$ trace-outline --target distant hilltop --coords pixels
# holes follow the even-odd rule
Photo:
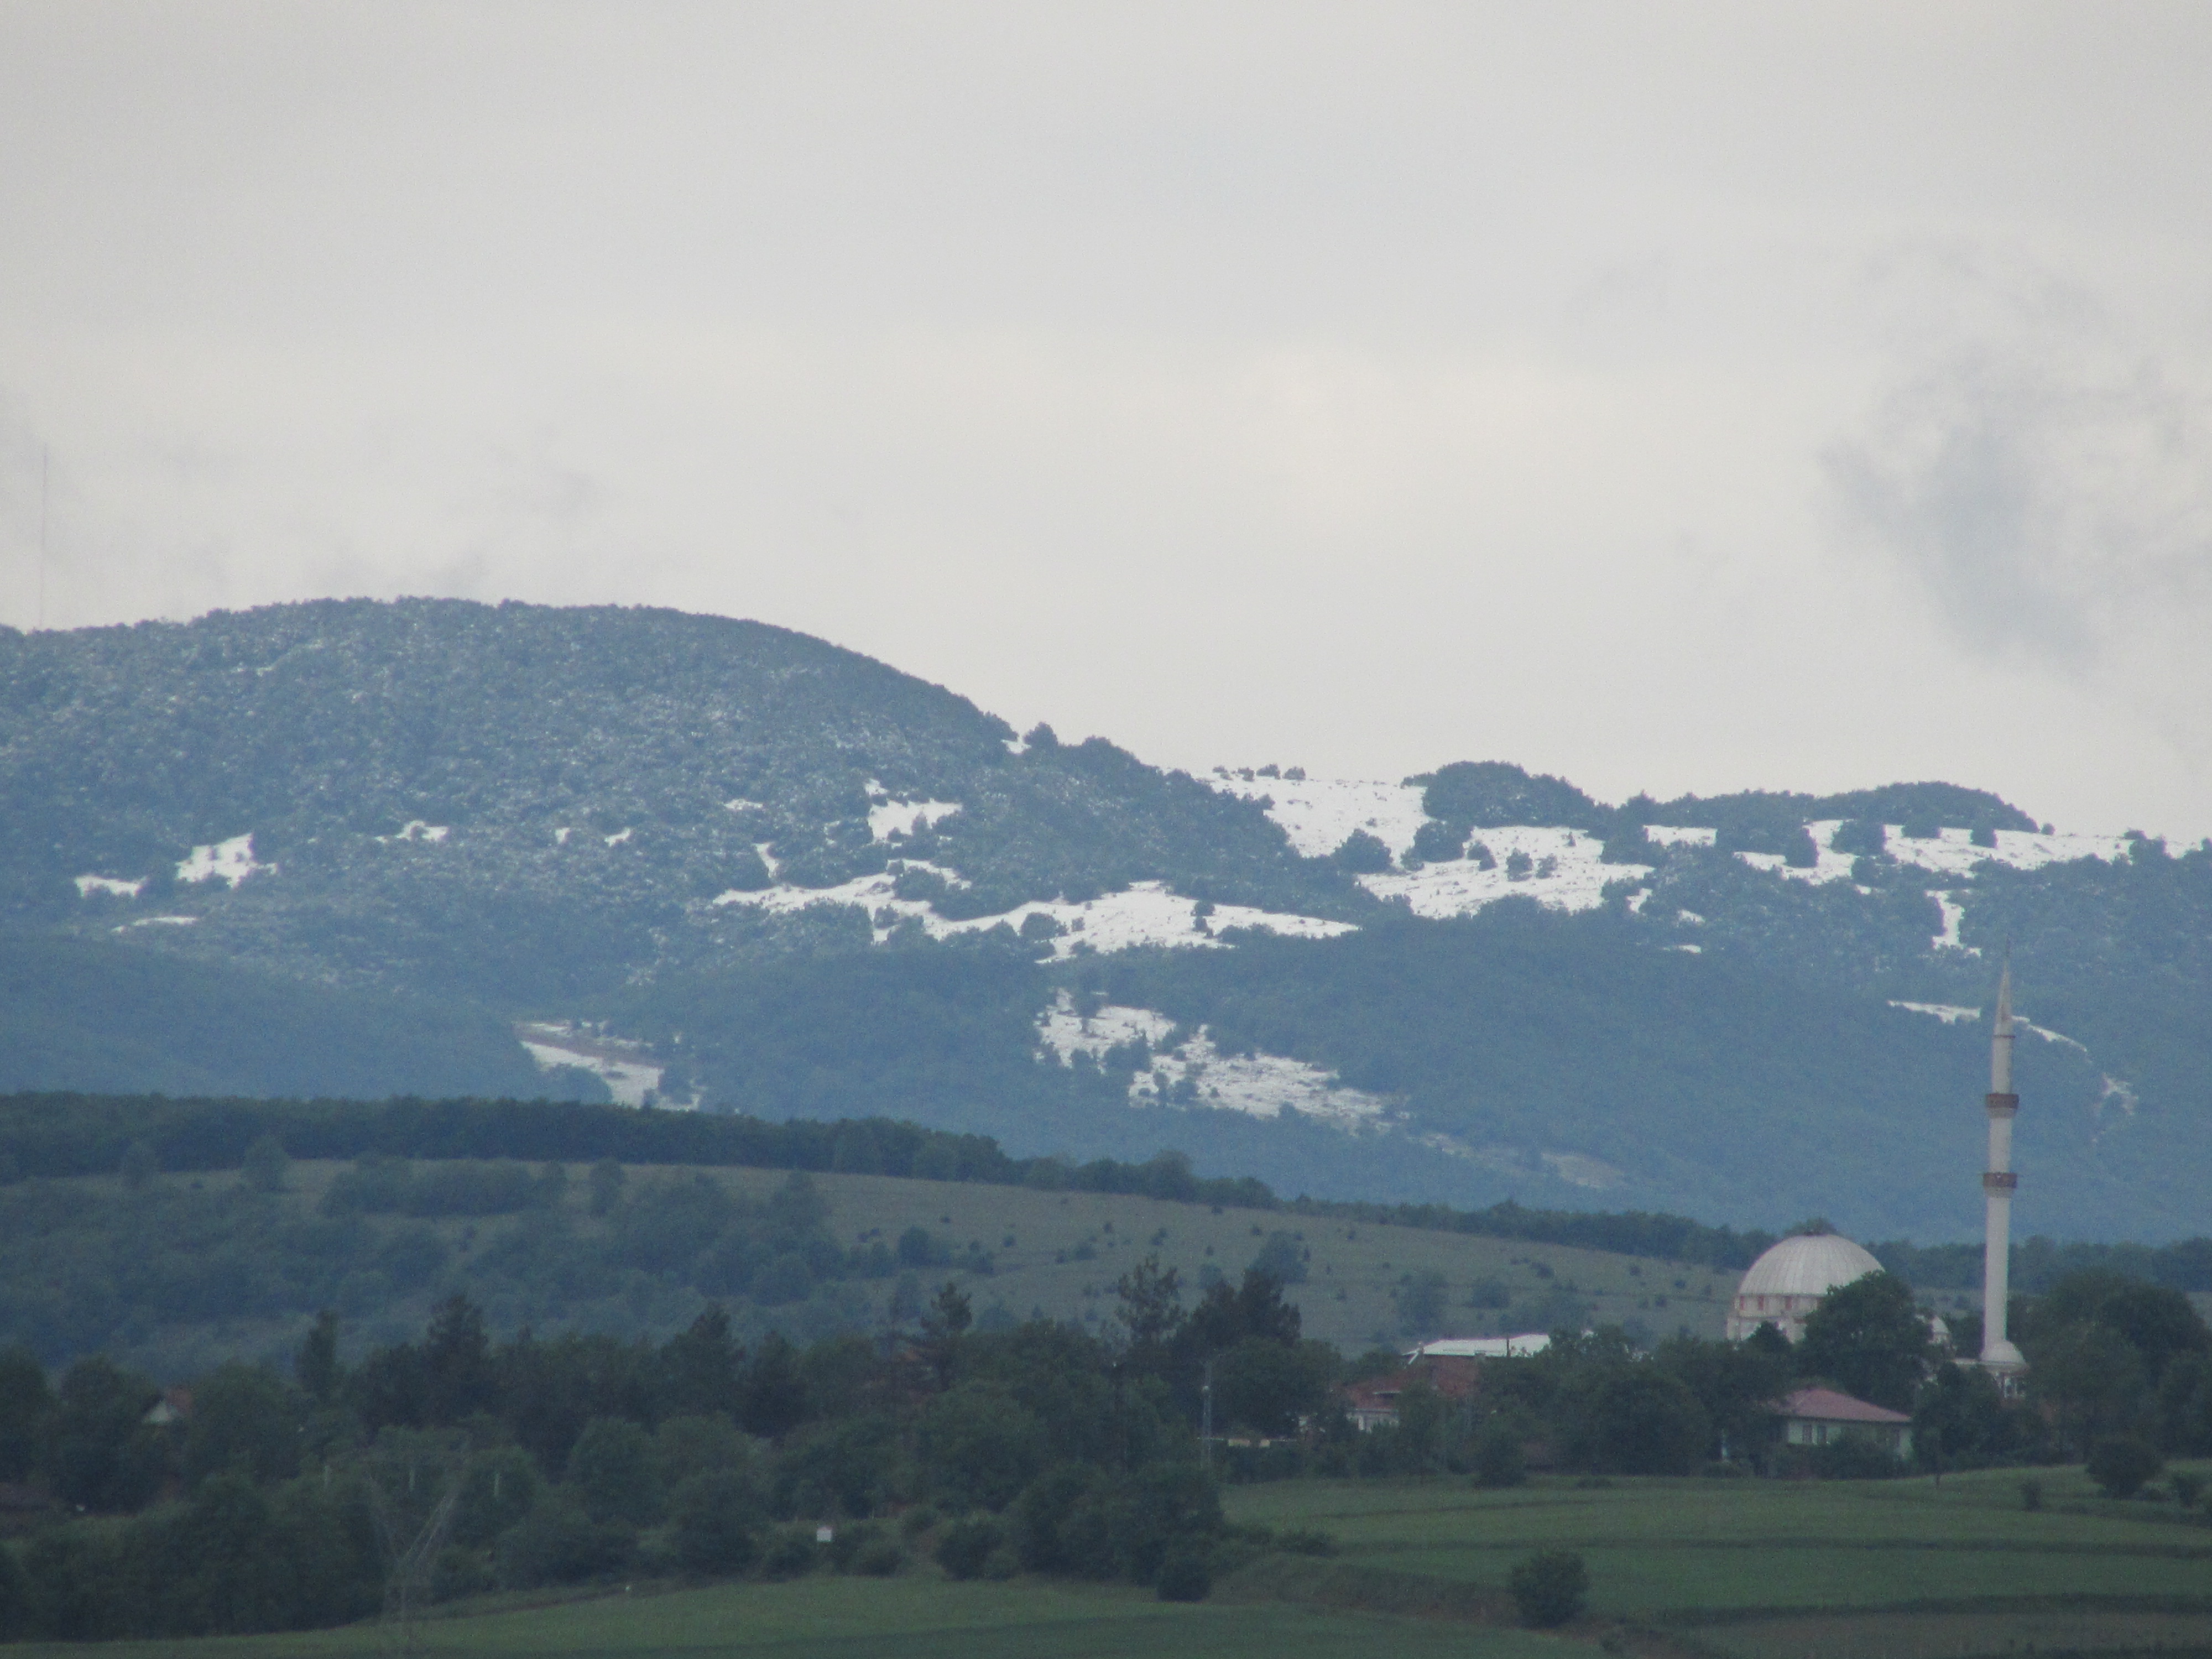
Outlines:
[[[1279,764],[1192,775],[1152,767],[1105,738],[1023,733],[954,692],[790,629],[659,610],[324,601],[127,627],[0,636],[0,966],[12,977],[0,1085],[259,1093],[545,1093],[791,1116],[896,1115],[1000,1136],[1013,1151],[1133,1155],[1177,1146],[1214,1169],[1336,1195],[1653,1207],[1771,1226],[1820,1209],[1859,1233],[1964,1234],[1979,1206],[1897,1153],[1954,1134],[2000,940],[2014,940],[2025,1022],[2024,1086],[2054,1097],[2022,1136],[2021,1158],[2069,1162],[2069,1181],[2038,1180],[2021,1224],[2106,1237],[2170,1234],[2212,1170],[2212,1041],[2192,1001],[2212,976],[2212,849],[2062,832],[1991,793],[1946,782],[1601,804],[1569,781],[1500,761],[1456,762],[1397,782],[1317,778]]]

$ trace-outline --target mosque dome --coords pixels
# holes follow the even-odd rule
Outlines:
[[[1880,1263],[1869,1252],[1839,1234],[1825,1233],[1794,1236],[1779,1242],[1758,1258],[1743,1277],[1731,1307],[1726,1334],[1732,1341],[1747,1338],[1762,1324],[1772,1323],[1792,1342],[1802,1338],[1804,1320],[1830,1290],[1882,1270]]]

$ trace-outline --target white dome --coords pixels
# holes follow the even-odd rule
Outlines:
[[[1739,1289],[1739,1297],[1754,1296],[1820,1297],[1837,1287],[1882,1270],[1880,1262],[1869,1252],[1839,1234],[1798,1235],[1783,1240],[1759,1256],[1745,1274]]]

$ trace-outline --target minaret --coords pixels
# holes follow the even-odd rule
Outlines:
[[[2012,1064],[2014,1038],[2008,956],[2001,978],[1993,1030],[1990,1091],[1984,1100],[1989,1121],[1988,1165],[1983,1177],[1985,1201],[1985,1237],[1982,1366],[2000,1374],[2025,1369],[2025,1358],[2007,1336],[2010,1205],[2019,1178],[2010,1169],[2012,1128],[2019,1098],[2013,1091]]]

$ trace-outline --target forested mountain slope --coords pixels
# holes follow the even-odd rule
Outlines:
[[[1856,1232],[1959,1237],[1976,1225],[1984,1011],[2007,940],[2033,1036],[2022,1051],[2021,1227],[2087,1237],[2168,1237],[2200,1230],[2212,1165],[2212,850],[2065,833],[1988,793],[1946,783],[1603,804],[1565,781],[1500,763],[1455,763],[1400,782],[1314,779],[1278,764],[1194,778],[1149,767],[1104,740],[1024,737],[955,694],[819,641],[761,624],[653,611],[348,600],[73,633],[0,633],[1,1087],[641,1097],[773,1117],[886,1115],[999,1136],[1012,1152],[1143,1157],[1164,1146],[1295,1193],[1669,1210],[1772,1228],[1818,1211]]]

